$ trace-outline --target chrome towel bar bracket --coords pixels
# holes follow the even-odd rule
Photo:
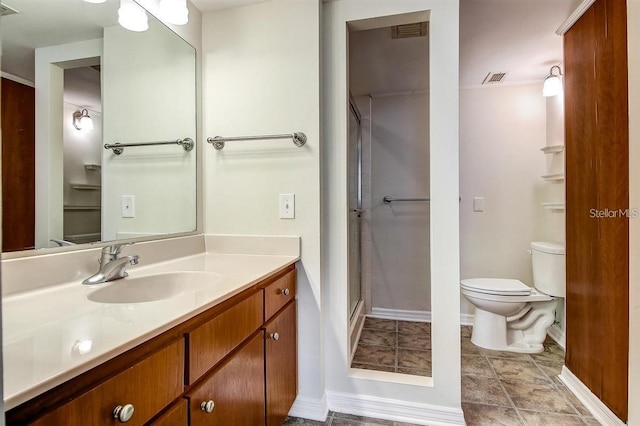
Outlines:
[[[225,142],[238,141],[268,140],[283,139],[291,139],[296,146],[301,147],[305,145],[307,141],[307,136],[301,132],[296,132],[291,134],[266,135],[254,136],[225,137],[219,136],[211,137],[207,138],[207,142],[213,145],[216,150],[222,150],[225,146]]]
[[[160,145],[167,145],[174,144],[181,145],[185,151],[189,151],[193,150],[195,143],[191,138],[186,138],[173,141],[142,142],[140,143],[125,143],[105,144],[104,147],[106,149],[112,149],[115,154],[119,155],[123,153],[125,147],[151,146]]]

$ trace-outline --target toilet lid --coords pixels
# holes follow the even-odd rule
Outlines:
[[[530,287],[518,280],[514,279],[484,278],[476,278],[474,279],[467,279],[461,280],[461,287],[468,290],[481,293],[488,294],[514,296],[525,296],[530,295],[531,291]]]

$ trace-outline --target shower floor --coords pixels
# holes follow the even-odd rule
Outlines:
[[[367,317],[361,333],[357,349],[352,362],[352,368],[356,368],[424,376],[431,376],[431,323],[420,322],[399,321]]]

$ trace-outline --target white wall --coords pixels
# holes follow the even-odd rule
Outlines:
[[[150,29],[142,33],[135,33],[118,26],[109,27],[104,30],[103,83],[103,113],[104,127],[103,140],[105,144],[168,141],[186,138],[196,139],[196,94],[195,51],[181,39],[176,37],[159,23],[150,20]],[[102,172],[103,240],[112,240],[125,235],[129,236],[196,231],[196,150],[188,152],[176,145],[126,148],[123,154],[117,156],[110,150],[103,150]],[[121,198],[124,194],[135,196],[135,218],[123,218],[121,214]]]
[[[545,172],[545,155],[539,150],[546,145],[546,102],[541,93],[541,85],[529,85],[489,88],[465,89],[460,91],[460,186],[461,278],[484,277],[511,278],[519,279],[529,285],[533,285],[530,255],[527,251],[531,242],[539,239],[542,220],[547,216],[556,214],[545,210],[540,204],[545,201],[547,184],[540,178]],[[473,197],[484,197],[485,207],[483,212],[473,212]],[[462,313],[472,313],[472,306],[462,297]]]
[[[393,418],[411,412],[414,416],[404,417],[404,421],[425,422],[442,421],[444,416],[450,421],[463,421],[460,406],[459,319],[458,154],[458,34],[459,10],[457,1],[441,0],[406,0],[388,1],[345,0],[323,3],[324,21],[324,71],[323,86],[324,102],[323,207],[323,317],[325,325],[325,361],[329,406],[335,410]],[[347,21],[395,15],[384,22],[359,22],[361,30],[369,24],[385,26],[416,21],[415,17],[402,16],[398,14],[430,11],[430,106],[430,129],[431,209],[432,297],[439,302],[433,306],[433,380],[421,378],[409,383],[394,374],[348,369],[348,320],[346,316],[348,267],[347,200],[348,185],[347,162],[347,108],[348,104]]]
[[[324,387],[323,348],[321,323],[320,214],[320,4],[319,0],[274,0],[269,2],[207,13],[203,15],[204,89],[204,120],[205,136],[237,136],[304,132],[308,138],[306,145],[299,149],[289,140],[242,142],[229,142],[222,152],[209,145],[205,146],[205,232],[226,234],[298,235],[302,237],[301,262],[298,266],[298,339],[299,401],[320,401],[323,397]],[[278,196],[283,193],[295,193],[295,219],[278,219]],[[340,314],[346,317],[346,305]]]
[[[384,196],[399,197],[429,197],[429,96],[424,94],[374,97],[372,103],[372,155],[371,178],[372,196],[371,219],[372,253],[371,269],[372,281],[372,308],[429,312],[431,304],[429,234],[429,221],[430,207],[428,202],[415,202],[383,204]]]
[[[629,166],[629,191],[630,197],[629,204],[631,208],[640,208],[640,28],[637,24],[640,20],[640,0],[627,0],[628,21],[627,26],[628,35],[629,89],[629,121],[630,125]],[[629,334],[629,402],[628,425],[633,426],[640,425],[640,365],[637,361],[640,357],[640,223],[638,219],[632,219],[628,222],[630,227],[629,244],[630,254],[629,311],[630,315]]]

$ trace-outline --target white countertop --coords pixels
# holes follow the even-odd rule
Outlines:
[[[296,262],[300,257],[291,255],[256,255],[203,253],[146,266],[128,268],[129,277],[176,271],[212,272],[222,275],[222,279],[213,282],[210,289],[153,302],[118,304],[97,303],[86,298],[88,294],[111,283],[89,286],[80,284],[82,280],[3,297],[3,326],[4,386],[5,410],[12,408],[136,346],[246,289],[268,276]]]

